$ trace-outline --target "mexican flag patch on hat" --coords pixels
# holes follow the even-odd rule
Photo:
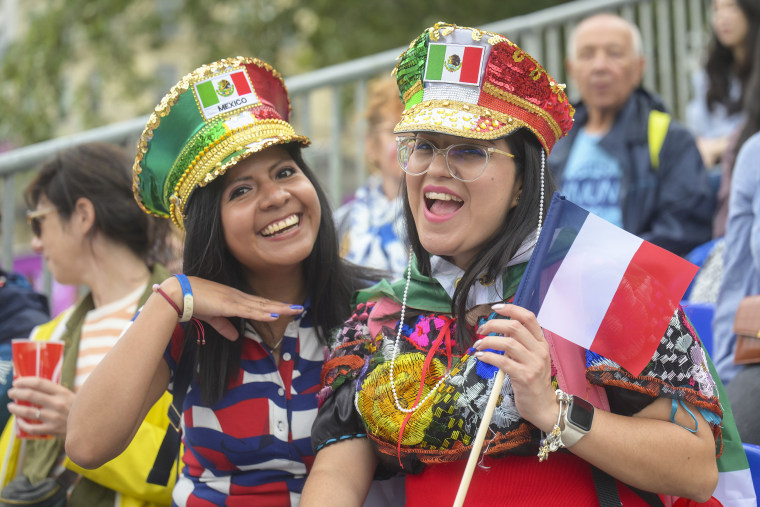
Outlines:
[[[243,70],[215,76],[210,79],[194,84],[196,95],[202,112],[206,121],[220,114],[229,112],[242,107],[250,107],[256,105],[259,101],[247,73]]]
[[[424,80],[451,83],[466,84],[479,86],[484,52],[484,48],[480,46],[449,44],[437,44],[431,43],[428,48],[428,52]]]

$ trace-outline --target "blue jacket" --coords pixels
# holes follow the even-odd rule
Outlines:
[[[619,113],[610,131],[601,139],[599,146],[617,159],[622,169],[621,204],[624,229],[646,240],[682,256],[697,246],[711,239],[711,226],[715,205],[715,196],[692,134],[680,123],[671,120],[659,157],[659,169],[653,169],[650,157],[648,139],[649,112],[653,109],[664,111],[664,105],[657,97],[640,88],[633,92]],[[568,135],[556,144],[548,160],[549,166],[556,180],[560,182],[577,133],[588,121],[588,111],[581,102],[576,108],[575,123]]]
[[[43,295],[36,292],[22,275],[0,270],[0,343],[6,342],[13,338],[27,338],[34,327],[49,320],[49,310],[47,298]]]
[[[713,355],[715,366],[722,381],[727,385],[744,366],[734,364],[733,359],[736,346],[736,336],[733,330],[734,319],[741,299],[746,296],[760,294],[760,172],[757,167],[760,156],[760,133],[756,133],[745,142],[739,151],[733,171],[723,262],[723,277],[718,295],[713,323],[714,349]]]

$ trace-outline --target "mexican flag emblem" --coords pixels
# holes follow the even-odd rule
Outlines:
[[[259,101],[247,73],[243,70],[222,74],[194,84],[195,93],[202,112],[206,121],[220,114],[229,112],[242,107],[250,107],[256,105]]]
[[[424,81],[465,84],[479,86],[484,52],[484,48],[480,46],[474,46],[450,44],[437,44],[429,44]]]

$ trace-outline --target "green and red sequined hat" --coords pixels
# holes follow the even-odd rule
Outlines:
[[[557,83],[538,62],[506,37],[491,32],[439,22],[414,40],[402,55],[394,71],[405,108],[401,121],[395,126],[394,133],[427,131],[475,139],[498,139],[521,127],[530,128],[549,154],[555,143],[569,131],[573,124],[574,111],[564,90],[565,85]]]
[[[184,231],[184,209],[192,192],[224,174],[228,168],[243,159],[270,146],[294,142],[307,146],[310,142],[309,138],[297,134],[289,123],[290,103],[287,90],[280,74],[268,64],[255,58],[235,56],[202,66],[185,76],[165,95],[152,114],[139,140],[137,157],[133,169],[133,192],[138,203],[146,213],[169,218]]]

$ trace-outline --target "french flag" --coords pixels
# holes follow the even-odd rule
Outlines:
[[[515,302],[535,313],[542,327],[574,343],[614,361],[634,375],[640,374],[651,359],[666,330],[678,304],[699,267],[670,252],[641,239],[602,219],[555,193],[535,248],[515,297]]]

